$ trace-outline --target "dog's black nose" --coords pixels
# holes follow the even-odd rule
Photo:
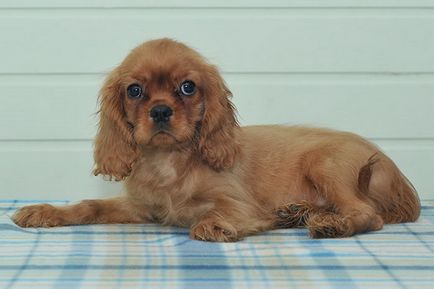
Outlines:
[[[173,111],[169,106],[165,105],[156,105],[158,106],[153,107],[150,112],[150,117],[157,123],[168,122],[170,118],[173,114]]]

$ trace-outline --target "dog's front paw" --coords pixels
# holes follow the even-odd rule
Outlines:
[[[48,227],[61,226],[65,224],[64,219],[59,209],[51,205],[47,204],[36,205],[26,206],[17,211],[12,217],[12,219],[18,226],[23,227]]]
[[[226,222],[217,220],[207,219],[208,220],[203,220],[199,222],[199,223],[192,227],[190,234],[190,238],[202,241],[221,242],[234,242],[239,240],[240,238],[236,230],[233,226]]]

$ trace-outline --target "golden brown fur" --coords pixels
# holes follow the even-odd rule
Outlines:
[[[122,197],[106,200],[88,200],[72,206],[58,207],[43,205],[24,207],[14,215],[14,221],[21,226],[53,226],[98,223],[136,223],[155,222],[191,228],[191,238],[213,241],[234,241],[256,232],[282,227],[308,226],[312,237],[344,237],[368,231],[381,229],[384,223],[416,221],[421,211],[416,191],[391,160],[374,145],[354,134],[308,127],[264,126],[239,127],[230,98],[231,94],[217,70],[195,51],[180,43],[167,39],[146,42],[132,51],[128,56],[107,78],[100,95],[101,107],[99,129],[95,143],[95,175],[102,174],[119,181],[124,180],[125,193]],[[170,107],[173,112],[168,123],[159,124],[149,114],[158,104]],[[196,85],[195,93],[191,97],[180,94],[180,83],[191,79]],[[137,98],[131,98],[127,88],[132,84],[138,84],[145,92]]]

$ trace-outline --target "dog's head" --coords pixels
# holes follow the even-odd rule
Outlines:
[[[96,138],[94,155],[96,164],[95,175],[102,174],[121,180],[130,174],[132,165],[139,155],[141,149],[162,149],[169,150],[189,146],[199,155],[201,159],[214,169],[219,170],[232,166],[238,148],[234,138],[234,128],[238,126],[233,105],[229,99],[231,95],[216,67],[208,63],[200,54],[183,44],[169,39],[159,39],[146,42],[133,50],[118,67],[113,70],[107,78],[101,90],[100,99],[101,104],[99,130]]]

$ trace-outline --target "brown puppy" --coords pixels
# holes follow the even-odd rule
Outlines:
[[[231,94],[217,70],[195,51],[180,43],[166,38],[147,42],[134,49],[127,57],[108,77],[101,91],[100,99],[101,103],[99,130],[95,143],[95,175],[101,174],[125,183],[125,196],[104,200],[88,200],[71,206],[55,207],[47,204],[24,207],[12,217],[18,225],[25,227],[45,227],[77,224],[155,222],[191,228],[191,238],[210,241],[236,241],[250,234],[275,228],[308,226],[312,237],[346,237],[358,233],[381,229],[384,223],[416,221],[421,211],[416,191],[391,160],[374,145],[354,134],[323,129],[300,127],[268,126],[238,127],[235,110],[229,98]]]

